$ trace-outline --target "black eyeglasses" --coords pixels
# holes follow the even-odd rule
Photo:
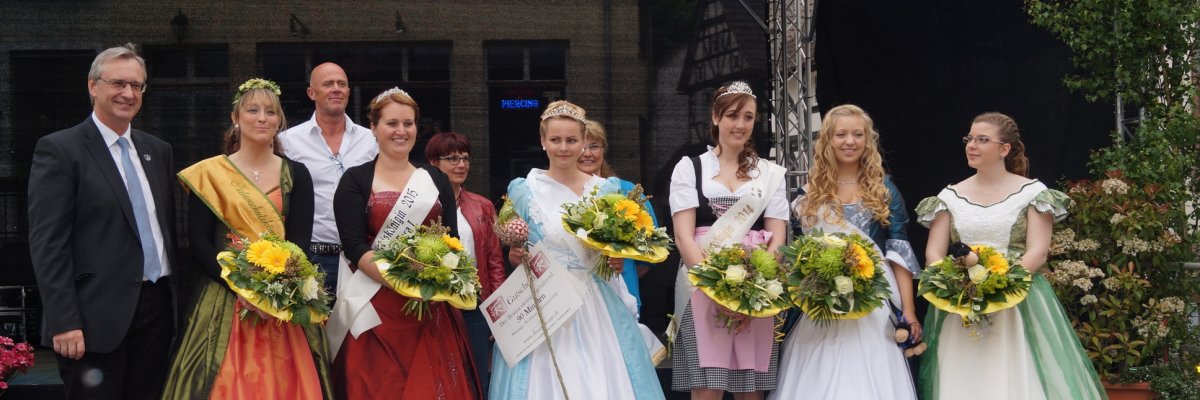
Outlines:
[[[980,136],[976,137],[969,135],[962,137],[962,142],[965,144],[969,144],[973,141],[980,145],[986,145],[989,143],[994,142],[998,144],[1004,144],[1006,143],[999,140],[994,140],[987,136]]]
[[[437,158],[440,160],[446,161],[453,165],[458,165],[461,163],[465,163],[470,164],[470,156],[442,156]]]
[[[138,82],[132,82],[121,80],[108,80],[101,78],[97,78],[96,81],[106,82],[112,89],[119,91],[124,90],[126,86],[132,87],[134,92],[145,93],[148,86],[146,83]]]

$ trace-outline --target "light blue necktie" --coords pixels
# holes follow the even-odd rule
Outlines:
[[[155,282],[161,274],[161,267],[151,225],[148,209],[138,173],[129,154],[129,143],[125,137],[119,137],[117,143],[121,152],[123,166],[129,195],[143,251],[144,263],[144,274],[150,281]]]

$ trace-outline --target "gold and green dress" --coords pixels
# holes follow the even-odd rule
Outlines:
[[[303,165],[284,160],[279,187],[262,192],[223,155],[200,161],[177,174],[189,196],[189,236],[193,253],[201,269],[210,279],[201,284],[189,314],[181,345],[173,360],[162,399],[250,398],[267,399],[309,399],[332,398],[328,350],[321,324],[299,325],[290,323],[237,317],[243,306],[221,277],[215,256],[239,236],[252,241],[271,233],[307,249],[311,235],[313,209],[312,179]]]
[[[930,346],[922,358],[919,385],[922,398],[930,400],[977,399],[1101,399],[1106,397],[1096,374],[1048,281],[1040,274],[1035,274],[1027,298],[1016,307],[990,314],[991,324],[981,323],[976,333],[964,328],[959,317],[931,307],[925,319],[925,340]],[[1032,207],[1039,213],[1050,213],[1057,222],[1066,216],[1069,199],[1061,192],[1050,189],[1035,179],[997,203],[987,206],[974,203],[949,186],[936,196],[924,199],[916,209],[919,222],[928,227],[939,213],[949,213],[951,224],[951,240],[971,245],[991,246],[1010,256],[1018,256],[1025,251],[1028,209]]]

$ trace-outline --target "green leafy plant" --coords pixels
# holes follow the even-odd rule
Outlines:
[[[1133,369],[1121,377],[1121,383],[1139,382],[1150,382],[1150,389],[1158,394],[1158,400],[1191,400],[1200,398],[1200,359],[1194,356],[1185,357],[1181,355],[1175,355],[1170,361],[1152,364],[1147,366]]]

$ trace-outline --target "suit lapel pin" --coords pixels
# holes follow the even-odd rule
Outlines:
[[[143,154],[143,156],[144,160],[148,162],[151,161],[151,155],[147,154]]]

